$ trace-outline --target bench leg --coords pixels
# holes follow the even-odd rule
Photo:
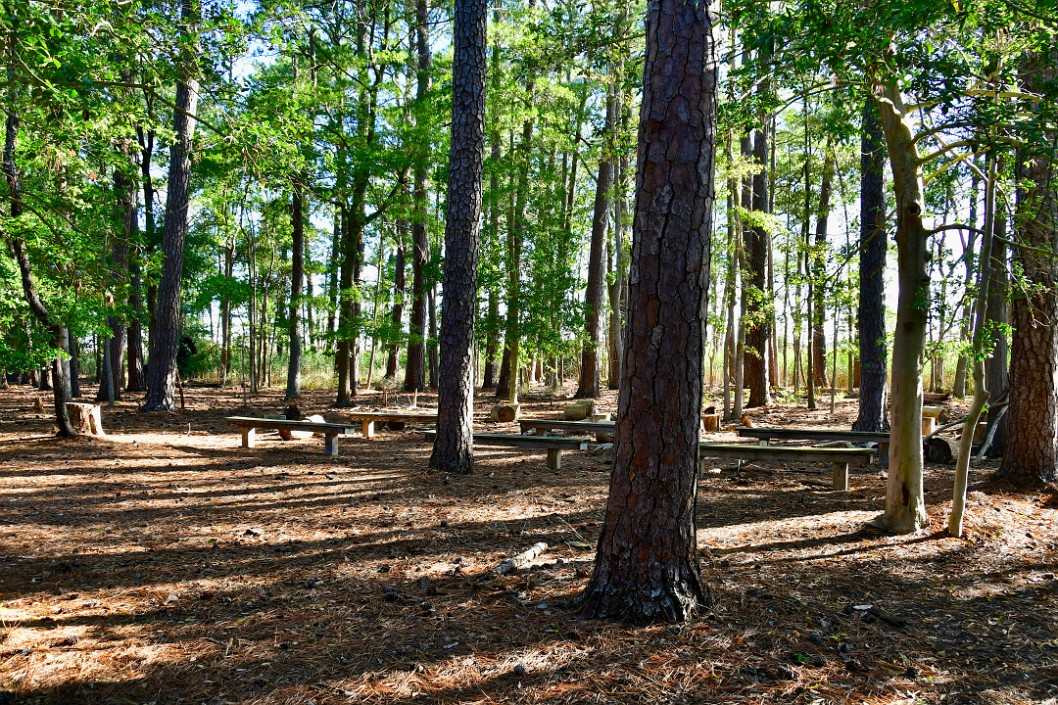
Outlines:
[[[241,429],[242,437],[242,447],[247,448],[253,448],[255,444],[255,428],[251,427],[244,427]]]
[[[883,442],[878,444],[877,451],[878,449],[878,464],[883,467],[888,467],[889,463],[889,452],[890,442]]]
[[[338,434],[325,434],[325,441],[324,454],[328,456],[338,456]]]
[[[547,467],[552,470],[561,470],[561,450],[556,448],[547,450]]]
[[[365,438],[373,438],[375,435],[375,421],[371,420],[363,420],[362,423],[362,436]]]
[[[846,491],[849,489],[849,467],[848,463],[843,463],[835,462],[833,465],[833,490]]]

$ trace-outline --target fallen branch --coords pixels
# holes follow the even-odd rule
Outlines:
[[[503,575],[515,569],[520,568],[533,560],[548,549],[548,544],[544,542],[538,542],[525,551],[504,561],[497,566],[493,572],[500,575]]]

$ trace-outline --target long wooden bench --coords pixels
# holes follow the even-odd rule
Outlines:
[[[590,434],[604,434],[613,435],[615,428],[615,421],[575,421],[552,419],[522,419],[518,421],[522,434],[535,433],[539,435],[546,436],[555,431],[561,431]]]
[[[735,428],[736,432],[740,437],[756,439],[766,446],[769,440],[796,441],[822,441],[847,442],[861,444],[876,443],[878,452],[878,463],[883,466],[888,466],[888,460],[890,437],[888,432],[872,432],[803,428],[748,427],[742,426]]]
[[[347,412],[346,416],[353,421],[360,422],[363,438],[373,438],[376,434],[375,423],[436,423],[436,413],[418,413],[377,411],[379,412]]]
[[[563,437],[505,434],[473,434],[474,445],[493,446],[502,446],[539,449],[545,449],[547,453],[547,468],[554,470],[561,470],[561,452],[568,450],[587,450],[589,441],[581,439]],[[436,436],[436,431],[428,431],[424,434],[426,440],[433,441]]]
[[[325,439],[324,450],[325,455],[338,456],[338,436],[345,435],[353,435],[353,427],[341,424],[326,423],[280,419],[243,417],[226,417],[227,424],[241,428],[242,435],[242,448],[253,448],[255,444],[255,429],[282,430],[306,432],[316,434],[323,434]]]
[[[741,460],[785,461],[830,463],[833,468],[833,489],[838,490],[848,490],[848,475],[849,465],[870,465],[876,457],[876,450],[864,448],[823,448],[701,443],[699,443],[699,456],[700,470],[704,472],[704,458],[731,458]]]

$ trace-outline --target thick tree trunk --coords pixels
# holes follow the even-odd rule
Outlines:
[[[173,411],[177,379],[176,356],[180,338],[180,300],[186,237],[188,229],[190,197],[190,152],[195,123],[193,117],[197,108],[198,87],[194,72],[197,59],[196,31],[192,26],[198,19],[198,0],[182,0],[183,33],[188,43],[187,55],[182,58],[176,94],[176,109],[173,116],[176,140],[170,148],[170,162],[162,248],[164,256],[159,284],[156,317],[156,332],[150,358],[148,391],[144,411]]]
[[[1022,267],[1026,288],[1014,292],[1012,321],[1014,329],[1011,352],[1010,395],[1006,452],[997,474],[1004,483],[1012,486],[1037,488],[1058,479],[1058,356],[1058,327],[1052,323],[1058,319],[1058,261],[1053,254],[1058,248],[1058,195],[1054,186],[1058,173],[1053,156],[1047,152],[1024,150],[1017,159],[1017,182],[1023,185],[1017,192],[1015,231],[1018,244],[1025,246],[1013,249],[1013,260]],[[1053,51],[1046,55],[1035,55],[1026,60],[1023,69],[1026,90],[1035,95],[1046,95],[1047,86],[1055,84],[1058,61]],[[1054,145],[1058,135],[1052,128],[1041,140],[1049,145]]]
[[[599,162],[589,256],[587,285],[585,299],[586,338],[582,347],[582,361],[578,388],[575,393],[574,398],[597,398],[600,392],[599,345],[601,338],[601,327],[604,301],[603,297],[605,273],[603,256],[609,223],[610,197],[614,169],[612,150],[608,145],[604,145],[604,150]],[[603,136],[604,143],[611,139],[615,120],[615,100],[612,94],[608,98]]]
[[[885,512],[874,521],[877,525],[893,533],[915,533],[926,525],[927,515],[924,501],[921,429],[922,395],[921,367],[926,333],[926,308],[920,302],[929,300],[929,281],[926,270],[928,259],[928,234],[922,222],[924,201],[921,173],[921,162],[912,130],[903,117],[907,114],[895,80],[880,89],[882,93],[877,102],[888,146],[896,196],[898,263],[898,309],[892,361],[891,440]]]
[[[625,187],[628,168],[628,158],[623,154],[618,161],[615,186],[614,231],[614,281],[610,288],[610,299],[611,303],[610,326],[611,348],[613,352],[609,365],[607,386],[611,389],[619,389],[621,370],[621,354],[623,350],[623,325],[622,316],[626,296],[627,268],[624,240]]]
[[[713,188],[717,72],[708,2],[701,0],[650,0],[648,4],[645,79],[640,123],[636,205],[622,384],[619,399],[613,465],[605,522],[598,542],[594,572],[582,598],[585,617],[614,617],[632,622],[686,620],[710,599],[701,581],[696,551],[695,504],[703,358]]]
[[[885,219],[884,173],[885,155],[884,135],[876,107],[870,99],[864,108],[861,139],[860,234],[859,265],[858,331],[860,366],[860,390],[858,416],[852,427],[857,431],[886,431],[889,427],[887,404],[888,368],[885,321],[885,304],[884,279],[888,242]]]
[[[482,188],[484,147],[487,0],[457,0],[455,10],[453,77],[453,110],[445,239],[444,292],[438,401],[437,432],[430,460],[430,469],[448,472],[469,473],[473,468],[473,409],[474,371],[472,361]]]
[[[305,271],[304,263],[305,241],[302,183],[293,183],[291,201],[292,247],[292,260],[290,294],[288,305],[288,338],[289,356],[285,397],[288,401],[301,396],[302,341],[301,309],[303,284]]]

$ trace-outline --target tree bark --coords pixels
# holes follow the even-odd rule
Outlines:
[[[1054,186],[1058,173],[1052,153],[1042,150],[1024,149],[1017,159],[1016,179],[1021,186],[1017,193],[1015,231],[1019,247],[1013,249],[1013,260],[1022,267],[1026,288],[1014,292],[1012,321],[1014,329],[1011,348],[1010,395],[1006,452],[996,475],[1003,483],[1014,487],[1037,488],[1058,479],[1058,345],[1058,273],[1058,261],[1053,254],[1058,248],[1058,198]],[[1058,61],[1053,52],[1031,56],[1023,65],[1024,89],[1032,95],[1045,95],[1056,79]],[[1058,132],[1052,128],[1044,131],[1041,141],[1052,147],[1058,139]],[[1037,113],[1043,107],[1036,104]]]
[[[696,550],[695,505],[706,301],[708,283],[716,122],[716,59],[707,0],[652,0],[648,3],[645,78],[640,122],[636,201],[624,359],[609,498],[592,576],[581,600],[586,617],[613,617],[636,623],[685,620],[710,601],[700,576]]]
[[[884,135],[875,104],[870,100],[865,104],[861,132],[861,160],[858,331],[860,366],[860,392],[858,414],[852,428],[857,431],[884,431],[889,429],[887,406],[888,367],[885,322],[885,303],[884,278],[888,245],[885,218],[884,174],[885,156]]]
[[[431,470],[469,474],[473,468],[473,409],[474,371],[472,362],[482,190],[484,147],[487,0],[456,0],[455,12],[453,72],[453,103],[446,221],[440,370],[439,374],[437,432],[430,460]]]
[[[112,240],[108,266],[113,289],[111,306],[117,305],[115,293],[123,290],[129,273],[128,262],[129,244],[135,241],[138,222],[137,202],[133,179],[119,167],[115,168],[113,176],[114,191],[117,198],[116,206],[122,225],[122,232]],[[109,382],[99,386],[95,401],[120,401],[124,378],[124,358],[127,342],[127,324],[124,316],[112,312],[106,319],[111,332],[108,344]]]
[[[164,256],[158,292],[155,339],[150,358],[148,391],[144,411],[173,411],[177,377],[176,356],[180,338],[180,301],[186,236],[188,231],[190,196],[190,155],[195,122],[193,118],[197,106],[198,86],[196,77],[197,49],[197,30],[192,26],[197,22],[199,10],[198,0],[181,0],[183,26],[181,30],[187,46],[179,67],[180,77],[177,84],[174,129],[176,140],[170,149],[170,163],[162,246]]]

